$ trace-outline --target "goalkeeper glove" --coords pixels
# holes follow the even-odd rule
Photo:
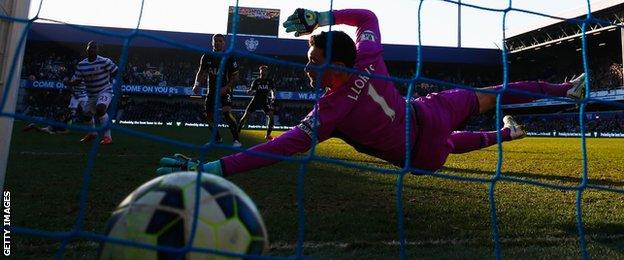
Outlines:
[[[320,26],[328,25],[333,23],[333,16],[330,11],[324,12],[318,12],[305,9],[301,8],[295,9],[295,12],[283,23],[283,27],[286,28],[286,32],[295,32],[295,36],[307,35],[311,33]]]
[[[221,164],[219,160],[207,163],[202,165],[199,161],[186,156],[181,154],[175,154],[172,156],[166,156],[161,158],[159,163],[160,167],[157,169],[157,173],[161,175],[181,171],[197,171],[197,167],[202,166],[202,172],[204,172],[220,176],[222,176]]]
[[[199,161],[193,160],[185,155],[179,154],[175,154],[172,156],[166,156],[161,158],[159,163],[160,167],[156,170],[158,174],[166,174],[179,171],[196,171]]]

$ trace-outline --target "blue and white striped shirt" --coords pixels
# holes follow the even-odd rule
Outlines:
[[[98,55],[92,63],[86,58],[77,64],[74,78],[82,81],[86,86],[87,93],[90,95],[95,95],[103,91],[110,91],[112,94],[112,83],[111,85],[112,76],[118,69],[116,65],[110,59]]]
[[[74,98],[76,99],[85,98],[87,97],[87,93],[85,84],[84,83],[80,83],[79,85],[72,87],[72,93]]]

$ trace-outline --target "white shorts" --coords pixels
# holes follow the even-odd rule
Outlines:
[[[101,104],[104,104],[107,109],[109,105],[112,100],[113,94],[107,91],[104,91],[97,94],[98,95],[89,96],[85,111],[86,112],[90,112],[88,113],[95,114],[96,112],[96,107]]]
[[[72,95],[68,108],[72,109],[76,109],[80,106],[84,111],[85,107],[85,106],[88,100],[88,97],[76,98]]]

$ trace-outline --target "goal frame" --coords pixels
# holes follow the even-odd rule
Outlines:
[[[4,186],[13,126],[14,118],[5,114],[14,114],[17,101],[23,56],[25,47],[25,41],[20,45],[20,40],[27,24],[23,22],[5,19],[0,19],[0,51],[0,100],[2,100],[4,93],[7,92],[6,102],[0,107],[2,114],[0,114],[0,184],[2,187],[2,194],[4,194]],[[20,19],[26,19],[28,15],[30,0],[4,0],[0,2],[0,15]],[[13,73],[10,76],[11,69]],[[15,64],[12,63],[16,60]]]

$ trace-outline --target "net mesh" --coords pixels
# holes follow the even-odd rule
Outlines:
[[[399,169],[380,168],[353,162],[324,157],[316,153],[316,141],[315,141],[308,156],[293,158],[264,154],[262,156],[295,162],[300,164],[297,183],[298,231],[296,248],[293,257],[302,257],[305,233],[304,190],[305,173],[309,163],[314,161],[380,173],[396,175],[396,203],[401,259],[406,258],[406,239],[402,197],[405,177],[406,173],[414,173],[458,181],[489,184],[489,202],[494,258],[501,259],[501,241],[499,233],[495,189],[500,182],[512,182],[559,190],[576,191],[576,224],[578,232],[579,254],[584,259],[588,259],[587,243],[584,229],[582,200],[584,191],[591,189],[623,194],[624,190],[588,183],[585,129],[585,114],[587,103],[593,102],[621,108],[623,104],[596,99],[589,96],[579,101],[523,92],[519,94],[577,103],[579,110],[580,136],[582,160],[581,182],[574,186],[559,185],[500,174],[503,163],[502,136],[499,130],[497,135],[498,145],[497,161],[495,174],[488,178],[478,178],[439,173],[413,168],[409,166]],[[5,112],[9,88],[5,88],[0,105],[3,109],[0,116],[11,117],[20,120],[68,128],[72,130],[88,132],[94,130],[98,132],[98,138],[93,144],[88,154],[88,159],[83,173],[78,212],[74,227],[67,232],[56,232],[16,226],[11,228],[15,233],[53,239],[63,241],[55,256],[61,259],[71,239],[77,238],[114,243],[183,255],[191,251],[232,256],[243,256],[234,253],[190,246],[193,242],[182,248],[162,247],[115,238],[83,230],[93,166],[99,149],[99,142],[105,131],[109,129],[144,139],[170,144],[182,148],[199,151],[201,161],[205,161],[206,152],[215,149],[233,149],[232,147],[214,142],[214,130],[211,138],[212,142],[206,145],[196,145],[142,132],[109,122],[101,127],[93,128],[77,125],[68,125],[49,119],[40,119],[22,114]],[[129,48],[132,40],[138,37],[142,37],[195,51],[200,51],[223,57],[219,69],[224,70],[227,59],[233,56],[252,59],[266,63],[293,67],[302,69],[306,65],[244,52],[234,49],[237,39],[238,18],[234,20],[233,33],[228,43],[228,48],[223,53],[213,53],[209,50],[175,42],[170,39],[147,33],[139,29],[145,1],[142,0],[138,25],[128,35],[86,26],[67,24],[75,29],[104,35],[121,39],[124,43],[118,66],[123,72],[127,64]],[[468,86],[427,77],[422,75],[421,32],[421,13],[424,0],[420,0],[418,7],[418,29],[419,41],[415,75],[409,79],[376,75],[366,75],[409,85],[406,98],[410,99],[416,83],[430,83],[449,88],[460,88],[496,94],[496,128],[501,130],[501,97],[503,93],[516,91],[507,88],[509,71],[508,59],[509,51],[503,41],[501,53],[503,73],[502,88],[497,91],[478,89]],[[587,1],[587,15],[582,19],[568,19],[533,11],[514,8],[510,0],[507,8],[499,9],[448,0],[440,1],[491,12],[502,13],[502,27],[504,40],[507,15],[511,12],[519,12],[578,24],[581,28],[583,67],[587,76],[585,80],[587,91],[590,87],[590,74],[587,58],[586,28],[594,24],[622,26],[592,17],[590,1]],[[37,14],[31,19],[24,19],[0,15],[0,20],[26,24],[19,40],[19,48],[23,48],[29,29],[35,21],[61,22],[39,17],[43,1],[41,1]],[[117,100],[121,91],[120,85],[122,73],[118,73],[114,89],[115,95],[110,107],[112,111],[116,110]],[[19,56],[10,57],[13,65],[9,69],[7,84],[20,79],[12,78]],[[411,112],[406,107],[406,140],[410,140]],[[329,68],[339,69],[327,64],[312,68],[322,73]],[[197,214],[195,215],[190,236],[192,240],[196,231]],[[406,162],[410,162],[411,149],[406,149]],[[214,112],[220,106],[219,99],[216,99]],[[273,258],[264,256],[246,256],[250,258]],[[222,77],[218,76],[217,86],[221,86]],[[196,199],[195,209],[199,207],[199,199]],[[363,74],[363,72],[346,70],[353,73]],[[219,113],[215,113],[215,119],[219,120]],[[312,139],[317,140],[315,130]],[[238,17],[238,7],[234,14]],[[321,93],[320,87],[316,92]]]

